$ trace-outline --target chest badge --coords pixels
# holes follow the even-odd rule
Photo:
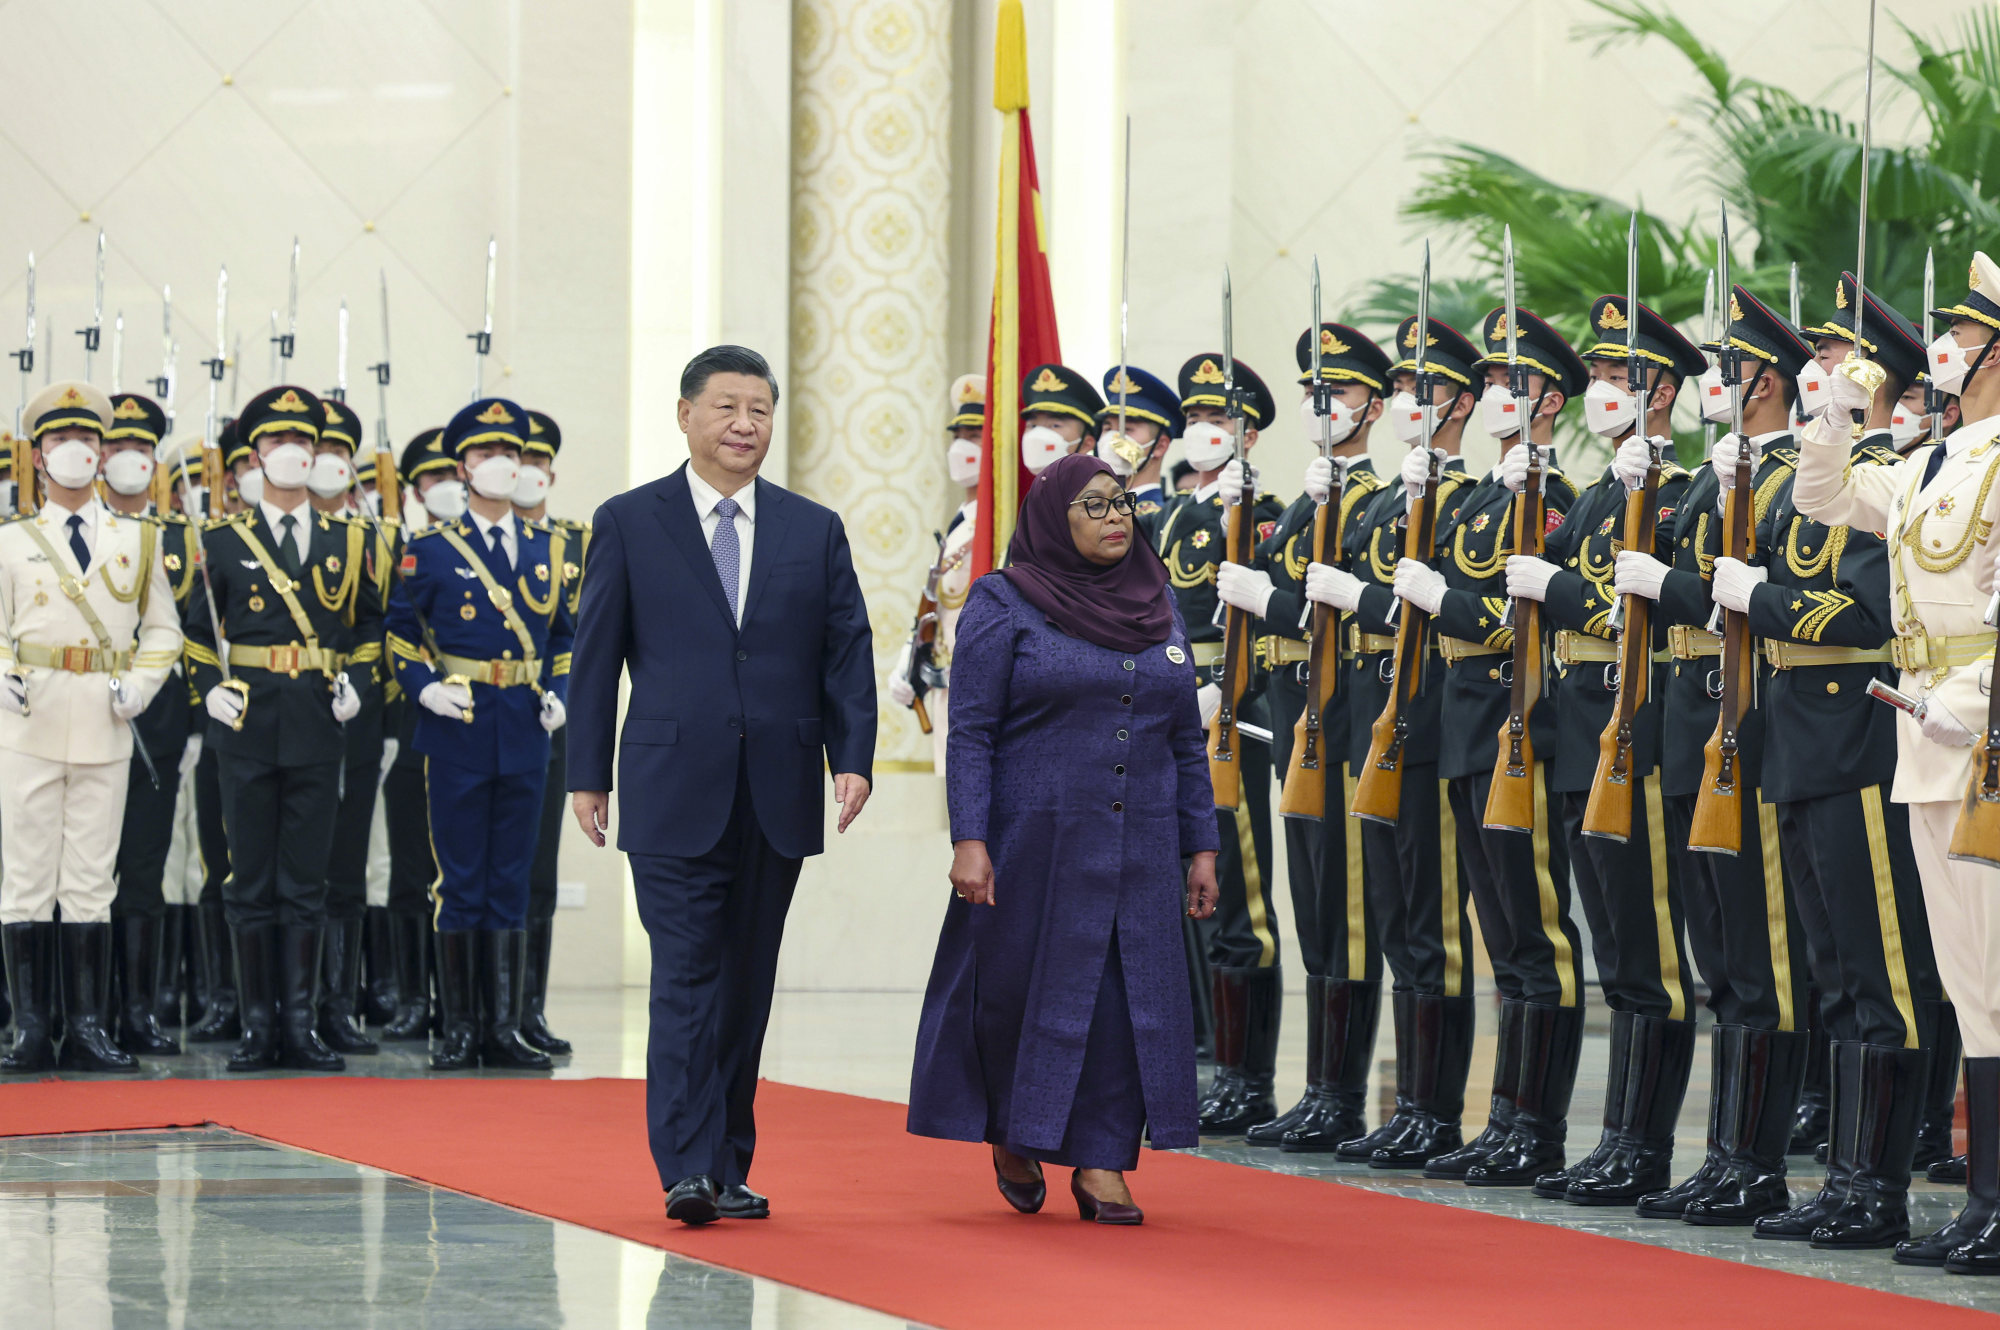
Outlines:
[[[1190,539],[1190,543],[1197,549],[1206,547],[1211,541],[1211,532],[1206,529],[1195,531]]]
[[[164,556],[164,565],[169,572],[178,572],[182,567],[181,557],[177,554],[170,553]]]
[[[46,606],[49,602],[46,592],[38,591],[34,594],[33,603],[37,606]]]
[[[338,575],[341,570],[341,559],[337,556],[329,556],[326,560],[326,566],[328,573]]]
[[[1614,524],[1616,520],[1615,516],[1607,516],[1602,522],[1597,530],[1597,534],[1602,536],[1611,534]]]
[[[1940,517],[1949,516],[1955,507],[1955,496],[1948,494],[1937,500],[1936,511]]]
[[[472,603],[468,602],[461,605],[460,610],[460,614],[461,618],[467,621],[475,620],[477,613],[476,608]]]
[[[132,565],[128,554],[122,552],[116,557],[116,562],[121,569],[127,569]]]
[[[1481,533],[1490,525],[1491,515],[1487,513],[1481,513],[1474,517],[1470,524],[1470,530],[1475,533]]]
[[[1186,660],[1186,655],[1180,647],[1175,645],[1168,645],[1165,650],[1166,658],[1172,663],[1176,665],[1184,664]]]
[[[535,565],[533,572],[537,580],[544,581],[548,580],[548,567],[546,563]]]
[[[265,601],[261,596],[253,595],[247,600],[248,608],[253,612],[261,612],[265,607]]]

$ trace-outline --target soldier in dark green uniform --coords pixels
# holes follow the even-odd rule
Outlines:
[[[1392,886],[1370,893],[1357,834],[1345,817],[1351,794],[1344,758],[1349,742],[1347,708],[1338,696],[1321,715],[1322,742],[1328,758],[1323,816],[1283,818],[1294,920],[1307,979],[1306,1088],[1296,1107],[1246,1132],[1249,1143],[1279,1146],[1288,1152],[1330,1152],[1366,1133],[1365,1092],[1379,1018],[1382,960],[1386,944],[1399,989],[1406,986],[1400,898]],[[1260,543],[1254,569],[1225,562],[1218,571],[1217,595],[1265,621],[1259,651],[1268,669],[1274,756],[1281,784],[1290,770],[1297,723],[1306,707],[1305,659],[1312,641],[1304,585],[1321,504],[1327,505],[1328,547],[1337,562],[1348,520],[1382,485],[1367,455],[1368,437],[1383,408],[1390,358],[1355,328],[1330,323],[1301,333],[1296,349],[1304,392],[1300,417],[1308,444],[1318,451],[1322,432],[1311,391],[1314,337],[1319,338],[1320,376],[1329,386],[1331,456],[1314,458],[1307,468],[1304,493],[1283,512],[1276,531]],[[1334,615],[1327,669],[1339,670],[1339,615]]]
[[[1720,637],[1710,631],[1712,572],[1722,546],[1722,504],[1734,482],[1735,436],[1727,434],[1684,492],[1671,529],[1670,562],[1639,550],[1618,554],[1613,591],[1654,597],[1668,626],[1672,671],[1665,694],[1660,782],[1671,847],[1683,852],[1681,879],[1691,939],[1716,1021],[1707,1155],[1698,1173],[1675,1187],[1640,1198],[1638,1214],[1708,1225],[1743,1225],[1787,1207],[1784,1157],[1804,1072],[1807,967],[1803,931],[1781,867],[1775,809],[1760,796],[1766,712],[1752,705],[1738,731],[1743,817],[1739,854],[1687,851],[1704,766],[1704,747],[1718,725]],[[1739,285],[1729,293],[1728,323],[1719,342],[1708,348],[1736,359],[1743,429],[1759,455],[1753,481],[1753,513],[1760,519],[1797,462],[1789,428],[1798,372],[1811,354],[1794,329]],[[1732,419],[1731,389],[1713,367],[1700,382],[1703,415],[1717,424]]]
[[[1584,834],[1583,824],[1599,762],[1599,743],[1616,707],[1620,640],[1611,623],[1618,602],[1611,589],[1616,553],[1624,547],[1628,495],[1640,485],[1655,452],[1671,457],[1671,411],[1683,384],[1704,372],[1707,360],[1691,342],[1651,310],[1610,294],[1594,302],[1585,357],[1592,376],[1584,407],[1590,431],[1628,449],[1578,498],[1541,558],[1518,555],[1508,561],[1509,593],[1543,602],[1554,633],[1558,727],[1550,784],[1559,796],[1562,829],[1592,940],[1601,987],[1613,1015],[1601,1141],[1583,1160],[1535,1181],[1535,1194],[1590,1205],[1629,1204],[1671,1184],[1674,1131],[1691,1072],[1695,1033],[1678,868],[1669,853],[1658,769],[1660,705],[1667,679],[1666,629],[1655,623],[1650,689],[1634,720],[1631,826],[1627,840]],[[1671,515],[1691,478],[1676,462],[1662,460],[1655,513]],[[1631,355],[1637,355],[1643,382],[1630,382]]]
[[[1269,745],[1239,735],[1242,797],[1236,809],[1217,809],[1222,844],[1216,865],[1221,899],[1206,932],[1216,1072],[1201,1106],[1201,1131],[1210,1134],[1236,1134],[1277,1115],[1273,1085],[1282,996],[1278,933],[1269,893],[1271,760]],[[1245,489],[1241,470],[1232,464],[1233,440],[1220,353],[1191,356],[1178,374],[1184,450],[1198,477],[1196,488],[1171,501],[1160,522],[1158,545],[1183,616],[1201,685],[1198,693],[1203,723],[1211,721],[1220,703],[1220,688],[1212,681],[1224,654],[1224,628],[1214,580],[1225,555],[1228,508]],[[1238,360],[1233,374],[1242,409],[1246,453],[1275,418],[1275,401],[1260,377]],[[1262,698],[1263,671],[1255,666],[1239,718],[1267,728],[1270,714]],[[1260,540],[1274,533],[1284,505],[1267,495],[1254,499],[1249,517]]]
[[[1434,613],[1447,668],[1441,710],[1440,775],[1446,779],[1466,872],[1503,1001],[1489,1124],[1473,1143],[1427,1162],[1424,1175],[1487,1185],[1525,1185],[1563,1163],[1567,1111],[1581,1045],[1583,1006],[1578,934],[1568,908],[1569,867],[1566,848],[1551,827],[1547,761],[1537,760],[1534,826],[1529,834],[1482,825],[1501,734],[1510,713],[1513,630],[1507,618],[1504,567],[1513,546],[1513,505],[1528,465],[1515,403],[1507,387],[1505,308],[1488,313],[1481,328],[1488,353],[1473,366],[1487,378],[1480,408],[1482,425],[1505,449],[1502,461],[1481,483],[1455,492],[1452,512],[1440,515],[1436,538],[1442,571],[1405,559],[1396,565],[1395,594]],[[1533,312],[1519,309],[1518,354],[1528,368],[1528,426],[1546,468],[1543,484],[1549,522],[1557,523],[1575,500],[1575,489],[1557,469],[1552,445],[1554,416],[1584,391],[1588,370],[1567,343]],[[1536,754],[1553,753],[1555,698],[1545,696],[1527,718]]]
[[[1094,450],[1098,428],[1097,422],[1104,405],[1087,376],[1056,362],[1033,366],[1022,379],[1019,416],[1022,431],[1019,452],[1023,467],[1036,476],[1059,456]]]
[[[1167,501],[1160,474],[1168,448],[1185,427],[1175,391],[1161,379],[1135,366],[1114,366],[1106,370],[1102,379],[1106,404],[1098,419],[1098,455],[1113,467],[1135,500],[1134,517],[1142,539],[1153,540]],[[1119,434],[1121,400],[1123,404],[1123,434]]]

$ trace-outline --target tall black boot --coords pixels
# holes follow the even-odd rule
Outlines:
[[[1413,1059],[1412,1044],[1413,1015],[1417,994],[1412,990],[1391,990],[1392,1030],[1395,1047],[1395,1090],[1394,1109],[1390,1116],[1375,1129],[1359,1137],[1341,1142],[1335,1152],[1338,1159],[1354,1162],[1370,1162],[1378,1150],[1405,1139],[1417,1121],[1418,1115],[1410,1091]],[[1367,1068],[1363,1067],[1361,1075],[1364,1100]]]
[[[202,901],[195,914],[201,937],[201,961],[207,995],[200,1020],[187,1033],[188,1042],[225,1042],[239,1038],[244,1032],[239,1013],[239,992],[235,982],[240,969],[232,950],[241,940],[241,934],[227,927],[221,901]]]
[[[387,906],[366,906],[364,921],[365,981],[361,993],[361,1010],[368,1024],[378,1028],[386,1025],[395,1017],[399,1003],[398,972],[395,955],[395,933]]]
[[[1821,1249],[1869,1249],[1893,1246],[1911,1236],[1907,1201],[1918,1129],[1925,1111],[1926,1051],[1919,1048],[1861,1045],[1860,1089],[1853,1132],[1836,1135],[1849,1143],[1851,1178],[1847,1197],[1811,1232],[1811,1246]]]
[[[1203,1135],[1236,1135],[1277,1115],[1273,1089],[1278,1018],[1282,995],[1278,968],[1216,967],[1212,975],[1216,1026],[1216,1077],[1201,1107],[1199,1129]]]
[[[390,1041],[427,1041],[431,1017],[430,984],[434,954],[430,919],[424,914],[406,914],[398,912],[391,915],[398,1004],[395,1015],[383,1028],[381,1038]]]
[[[1635,1013],[1613,1009],[1611,1019],[1606,1078],[1606,1089],[1599,1141],[1585,1157],[1573,1164],[1535,1179],[1532,1188],[1533,1194],[1544,1199],[1564,1199],[1573,1181],[1591,1174],[1606,1158],[1617,1143],[1619,1131],[1625,1117]]]
[[[341,1054],[374,1054],[379,1050],[376,1041],[367,1037],[357,1025],[364,925],[363,918],[329,920],[325,926],[321,968],[322,989],[318,1003],[317,1033],[328,1049]]]
[[[1584,1012],[1581,1005],[1567,1007],[1543,1004],[1526,1004],[1521,1037],[1522,1061],[1516,1095],[1514,1119],[1506,1140],[1480,1162],[1468,1168],[1465,1179],[1469,1186],[1528,1186],[1545,1173],[1562,1169],[1567,1127],[1566,1118],[1580,1058]]]
[[[49,1024],[57,961],[56,923],[52,922],[14,922],[0,927],[0,953],[4,955],[16,1034],[12,1049],[0,1063],[0,1072],[35,1073],[56,1070],[57,1052]]]
[[[469,930],[438,930],[436,936],[440,1042],[430,1064],[433,1070],[460,1070],[478,1067],[479,1042],[476,976],[475,933]]]
[[[155,1021],[164,1030],[181,1029],[183,1021],[185,933],[187,917],[191,907],[178,904],[169,904],[164,907],[160,922],[159,960],[152,998]]]
[[[572,1051],[572,1043],[554,1034],[548,1026],[545,1013],[552,949],[553,919],[529,920],[526,931],[527,945],[521,1037],[528,1045],[552,1056],[569,1055]]]
[[[1423,1177],[1437,1179],[1463,1179],[1471,1166],[1482,1161],[1505,1141],[1510,1132],[1515,1112],[1520,1073],[1520,1054],[1526,1003],[1517,1000],[1503,999],[1499,1016],[1487,1126],[1472,1141],[1456,1149],[1430,1159],[1423,1165]]]
[[[1695,1038],[1694,1021],[1635,1016],[1622,1119],[1613,1147],[1597,1167],[1572,1182],[1565,1198],[1574,1205],[1629,1205],[1671,1184],[1675,1131],[1691,1072]]]
[[[13,1018],[13,1008],[10,996],[10,985],[6,963],[4,946],[0,946],[0,1035],[4,1035]]]
[[[1785,1152],[1793,1130],[1811,1040],[1807,1033],[1749,1029],[1742,1029],[1736,1121],[1730,1132],[1730,1161],[1708,1195],[1689,1202],[1682,1217],[1690,1224],[1706,1226],[1740,1226],[1754,1224],[1761,1235],[1766,1226],[1782,1218],[1790,1203]]]
[[[1844,1201],[1850,1184],[1852,1149],[1837,1148],[1843,1131],[1851,1136],[1857,1126],[1860,1085],[1861,1043],[1850,1041],[1832,1041],[1828,1051],[1831,1133],[1835,1145],[1821,1189],[1803,1204],[1785,1209],[1775,1209],[1755,1221],[1755,1236],[1776,1240],[1807,1241],[1823,1219]],[[1767,1184],[1767,1194],[1774,1196],[1783,1187],[1782,1166],[1774,1189]]]
[[[1810,1041],[1803,1088],[1786,1154],[1796,1156],[1812,1156],[1828,1143],[1831,1130],[1831,1065],[1829,1052],[1830,1038],[1822,1016],[1820,990],[1809,986],[1806,1008],[1806,1032]]]
[[[280,928],[280,977],[279,1028],[281,1047],[280,1065],[292,1070],[344,1071],[345,1061],[322,1041],[316,1029],[319,1004],[319,982],[324,930],[312,925],[287,925]]]
[[[278,1067],[281,1048],[277,1026],[278,967],[278,928],[273,924],[230,930],[228,948],[234,955],[234,973],[230,996],[230,1022],[240,1026],[240,1040],[227,1065],[231,1072],[253,1072]],[[198,1030],[191,1038],[203,1038]],[[211,989],[220,996],[222,989]]]
[[[1993,1222],[2000,1209],[2000,1058],[1965,1058],[1964,1069],[1968,1111],[1968,1194],[1965,1206],[1955,1218],[1931,1234],[1897,1243],[1894,1259],[1904,1265],[1943,1266],[1954,1254],[1963,1252],[1960,1273],[2000,1272],[2000,1225]]]
[[[1729,1162],[1738,1147],[1736,1132],[1741,1115],[1742,1074],[1747,1032],[1744,1026],[1716,1024],[1711,1033],[1710,1096],[1705,1159],[1696,1173],[1677,1185],[1638,1198],[1636,1213],[1643,1218],[1682,1219],[1690,1202],[1712,1195],[1727,1174]]]
[[[550,1056],[524,1043],[519,1033],[524,996],[523,981],[527,940],[524,930],[480,930],[479,935],[479,984],[482,1011],[481,1066],[511,1069],[546,1070],[552,1067]]]
[[[1320,1026],[1324,1094],[1312,1112],[1283,1136],[1280,1149],[1292,1153],[1322,1153],[1344,1149],[1364,1134],[1366,1087],[1379,1022],[1381,989],[1379,981],[1328,980],[1318,995],[1324,1004]],[[1341,1154],[1342,1158],[1361,1160],[1367,1155]]]
[[[1302,1121],[1315,1116],[1330,1092],[1325,1065],[1326,1041],[1323,1031],[1328,1014],[1325,988],[1331,982],[1327,977],[1308,974],[1306,978],[1306,1000],[1305,1089],[1302,1097],[1294,1107],[1268,1121],[1254,1125],[1244,1132],[1246,1145],[1278,1146],[1286,1134]]]
[[[1954,1154],[1953,1131],[1959,1075],[1961,1044],[1955,1010],[1949,1001],[1925,1002],[1920,1020],[1925,1023],[1924,1044],[1930,1053],[1925,1090],[1925,1109],[1919,1132],[1912,1169],[1925,1169],[1950,1160]]]
[[[1370,1156],[1370,1167],[1382,1169],[1421,1168],[1430,1160],[1460,1149],[1463,1145],[1461,1120],[1476,1021],[1474,999],[1470,994],[1453,997],[1421,993],[1413,995],[1410,1010],[1410,1059],[1412,1063],[1409,1091],[1413,1109],[1409,1127],[1396,1139],[1377,1148]]]
[[[1213,1071],[1208,1087],[1198,1107],[1201,1132],[1209,1133],[1208,1121],[1211,1116],[1223,1114],[1225,1106],[1236,1099],[1247,1032],[1247,996],[1244,970],[1232,967],[1210,967],[1208,974],[1210,1047],[1212,1051]]]
[[[136,1058],[116,1045],[107,1022],[112,978],[112,924],[104,923],[62,923],[59,929],[66,1024],[59,1057],[60,1069],[81,1071],[124,1072],[140,1070]]]
[[[172,1056],[181,1053],[180,1045],[161,1029],[156,1012],[158,974],[162,959],[163,920],[159,917],[129,914],[114,921],[119,981],[117,1044],[128,1053]]]

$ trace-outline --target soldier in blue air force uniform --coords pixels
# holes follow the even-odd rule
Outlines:
[[[397,681],[418,706],[412,746],[423,756],[438,879],[434,887],[443,1042],[431,1065],[440,1071],[484,1065],[547,1069],[550,1059],[520,1038],[530,876],[552,733],[563,725],[574,620],[563,587],[565,562],[574,560],[565,532],[518,519],[511,505],[530,422],[526,410],[505,399],[487,398],[460,410],[441,438],[471,493],[468,513],[415,534],[407,545],[386,625]]]

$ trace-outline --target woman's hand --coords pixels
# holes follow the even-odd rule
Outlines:
[[[994,874],[985,841],[965,840],[955,843],[950,878],[954,893],[972,905],[995,905]],[[1211,854],[1210,885],[1211,910],[1213,898],[1213,871]]]
[[[1187,880],[1187,914],[1196,919],[1207,919],[1213,915],[1217,906],[1219,889],[1216,874],[1216,851],[1198,852],[1193,856]]]

